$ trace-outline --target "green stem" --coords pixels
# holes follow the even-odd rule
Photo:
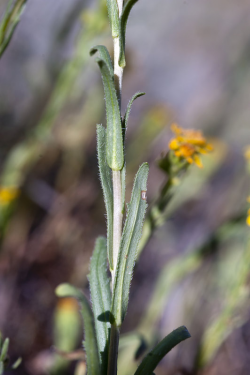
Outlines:
[[[119,252],[121,238],[122,232],[122,217],[123,219],[122,210],[122,193],[121,176],[121,172],[119,171],[113,171],[113,260],[112,283],[112,287],[114,284],[115,274],[116,270]]]
[[[121,175],[121,171],[112,171],[113,181],[113,270],[111,274],[112,278],[112,290],[114,286],[115,276],[119,252],[122,233],[122,226],[123,212],[122,214],[123,207],[122,190]],[[108,375],[117,375],[117,361],[118,357],[119,337],[119,330],[117,326],[112,324],[111,328],[109,352],[108,369]],[[120,111],[121,113],[121,98],[122,88],[123,68],[119,66],[120,44],[120,39],[116,37],[114,40],[114,76],[117,96],[119,104]],[[121,16],[123,7],[123,0],[117,0],[118,7],[119,11],[119,17]]]
[[[107,375],[117,375],[117,362],[118,356],[119,336],[119,328],[114,324],[115,325],[111,325],[110,342],[109,352],[108,369]]]

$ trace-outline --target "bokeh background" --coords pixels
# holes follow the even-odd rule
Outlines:
[[[138,363],[133,356],[143,336],[150,347],[179,325],[186,325],[193,337],[177,347],[165,358],[157,369],[156,374],[248,375],[250,366],[250,315],[249,304],[250,228],[246,227],[247,197],[250,193],[248,162],[243,152],[250,143],[250,0],[140,0],[129,18],[127,37],[127,64],[124,80],[122,103],[123,112],[130,97],[137,91],[146,91],[146,96],[136,101],[131,112],[127,140],[127,198],[128,202],[135,172],[141,162],[148,161],[150,165],[148,196],[149,203],[154,200],[167,177],[157,166],[157,160],[167,149],[171,136],[170,124],[175,121],[185,128],[201,129],[214,145],[214,152],[204,157],[204,169],[192,167],[181,183],[168,207],[165,220],[153,234],[140,256],[133,278],[129,309],[123,329],[119,366],[120,375],[132,374]],[[17,198],[0,193],[0,329],[5,337],[10,337],[10,359],[23,358],[21,366],[6,373],[34,375],[53,374],[85,374],[84,358],[81,349],[82,329],[76,304],[70,299],[59,301],[53,292],[60,282],[69,282],[83,289],[87,295],[89,262],[96,236],[105,234],[104,206],[98,175],[96,152],[96,123],[105,123],[103,90],[98,67],[87,51],[95,44],[105,44],[112,52],[112,44],[104,0],[28,0],[27,6],[11,42],[0,62],[0,186],[15,188]],[[0,0],[0,13],[2,17],[7,6],[7,0]]]

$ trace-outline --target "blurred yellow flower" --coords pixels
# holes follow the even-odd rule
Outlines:
[[[247,161],[248,159],[250,162],[250,146],[247,146],[245,149],[244,155]]]
[[[67,298],[63,298],[59,300],[58,299],[57,307],[59,310],[70,311],[77,311],[78,313],[79,307],[78,303],[74,298],[70,297],[65,297]]]
[[[205,154],[213,150],[213,146],[207,142],[207,140],[203,137],[202,132],[190,129],[188,130],[180,128],[177,124],[172,124],[171,129],[175,134],[175,138],[171,139],[169,143],[169,148],[174,151],[174,154],[178,157],[186,159],[187,162],[191,164],[194,163],[202,169],[203,165],[199,155],[201,154]]]
[[[7,204],[13,201],[19,194],[19,190],[17,188],[11,187],[0,187],[0,204]]]
[[[246,221],[247,225],[250,226],[250,209],[248,209]],[[250,203],[250,195],[247,199],[247,202]]]

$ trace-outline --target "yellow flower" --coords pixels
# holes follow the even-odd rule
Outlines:
[[[174,154],[178,157],[186,159],[187,162],[191,164],[194,163],[201,168],[203,167],[202,162],[199,155],[201,154],[205,154],[213,150],[212,145],[208,143],[206,139],[203,137],[202,132],[193,130],[186,130],[181,128],[176,124],[172,124],[171,129],[175,134],[175,138],[171,139],[169,143],[169,148],[174,151]]]
[[[246,221],[247,225],[250,226],[250,209],[248,209]],[[247,201],[249,204],[250,202],[250,196],[248,196]]]
[[[67,298],[63,298],[58,301],[57,307],[61,310],[72,312],[73,311],[78,311],[79,309],[78,303],[75,299],[70,297],[65,297]]]
[[[17,188],[11,187],[0,187],[0,204],[7,204],[14,200],[19,194],[19,190]]]
[[[248,159],[250,162],[250,146],[247,146],[245,149],[244,155],[247,161]]]

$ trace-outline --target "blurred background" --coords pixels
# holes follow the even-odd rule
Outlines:
[[[122,104],[123,113],[131,96],[138,91],[146,91],[146,96],[135,101],[130,117],[127,138],[127,202],[129,198],[134,175],[142,161],[148,161],[150,165],[148,200],[152,203],[168,177],[156,166],[160,155],[167,152],[171,133],[170,126],[174,121],[184,128],[200,129],[214,146],[214,151],[203,159],[204,169],[192,166],[181,182],[168,206],[164,219],[146,243],[135,269],[128,313],[124,323],[119,364],[119,375],[131,375],[141,359],[140,352],[147,343],[150,347],[180,325],[186,325],[193,337],[176,348],[159,364],[155,374],[188,375],[248,375],[250,366],[250,318],[249,301],[250,229],[246,224],[249,194],[250,152],[245,153],[250,141],[250,6],[249,0],[140,0],[132,11],[127,28],[127,65],[124,77]],[[104,0],[35,0],[29,0],[10,44],[0,61],[0,329],[4,337],[10,337],[10,362],[22,356],[22,365],[5,373],[34,375],[53,374],[85,374],[84,356],[81,350],[82,329],[77,306],[71,299],[59,300],[53,292],[59,283],[69,282],[81,288],[88,296],[88,280],[89,262],[96,236],[105,235],[106,227],[104,206],[98,175],[96,151],[96,123],[106,123],[102,83],[97,65],[89,55],[89,49],[95,44],[105,44],[112,54],[112,43]],[[0,0],[0,17],[7,8],[7,0]]]

